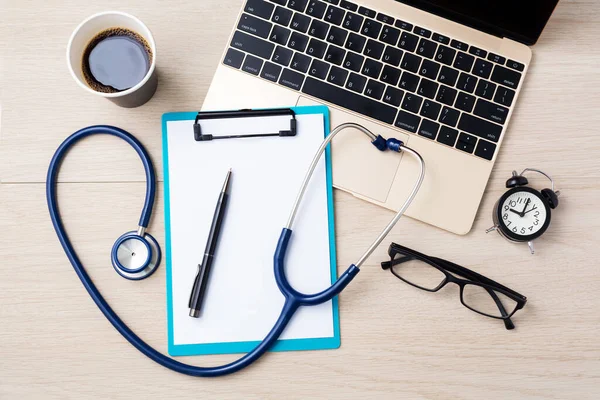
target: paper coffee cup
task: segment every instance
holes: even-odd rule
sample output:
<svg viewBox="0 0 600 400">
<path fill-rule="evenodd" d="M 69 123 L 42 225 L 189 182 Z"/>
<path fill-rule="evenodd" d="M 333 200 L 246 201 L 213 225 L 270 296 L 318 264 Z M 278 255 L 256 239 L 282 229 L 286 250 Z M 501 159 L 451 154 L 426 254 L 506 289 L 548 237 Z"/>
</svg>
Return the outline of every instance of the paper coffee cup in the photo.
<svg viewBox="0 0 600 400">
<path fill-rule="evenodd" d="M 156 90 L 158 82 L 156 71 L 156 63 L 157 55 L 155 41 L 148 27 L 136 17 L 126 13 L 115 11 L 96 13 L 79 24 L 70 37 L 67 48 L 67 64 L 71 74 L 76 82 L 85 90 L 96 95 L 107 98 L 119 106 L 128 108 L 141 106 L 151 98 Z M 142 80 L 131 88 L 119 92 L 107 93 L 94 90 L 86 81 L 83 70 L 83 55 L 89 43 L 101 32 L 111 28 L 123 28 L 133 31 L 144 38 L 152 51 L 152 59 L 150 67 Z"/>
</svg>

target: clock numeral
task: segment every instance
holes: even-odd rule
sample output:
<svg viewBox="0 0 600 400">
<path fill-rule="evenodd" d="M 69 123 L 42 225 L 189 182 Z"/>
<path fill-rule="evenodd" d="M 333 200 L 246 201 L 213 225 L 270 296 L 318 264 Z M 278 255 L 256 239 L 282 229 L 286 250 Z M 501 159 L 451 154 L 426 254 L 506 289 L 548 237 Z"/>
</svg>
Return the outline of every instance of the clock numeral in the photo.
<svg viewBox="0 0 600 400">
<path fill-rule="evenodd" d="M 533 225 L 537 226 L 539 224 L 539 220 L 536 219 L 536 221 L 534 221 Z"/>
<path fill-rule="evenodd" d="M 509 211 L 510 207 L 507 205 L 504 206 L 504 211 Z"/>
<path fill-rule="evenodd" d="M 508 213 L 506 213 L 503 215 L 503 219 L 506 220 L 508 219 Z"/>
<path fill-rule="evenodd" d="M 515 233 L 517 232 L 517 227 L 516 226 L 511 230 Z"/>
<path fill-rule="evenodd" d="M 534 215 L 535 218 L 539 218 L 539 211 L 536 211 Z"/>
<path fill-rule="evenodd" d="M 507 226 L 510 226 L 512 222 L 513 221 L 507 220 Z"/>
<path fill-rule="evenodd" d="M 513 200 L 511 200 L 510 203 L 509 203 L 511 207 L 515 207 L 517 204 L 517 202 Z"/>
<path fill-rule="evenodd" d="M 526 233 L 526 231 L 524 227 L 522 228 L 521 228 L 520 232 L 522 235 Z"/>
</svg>

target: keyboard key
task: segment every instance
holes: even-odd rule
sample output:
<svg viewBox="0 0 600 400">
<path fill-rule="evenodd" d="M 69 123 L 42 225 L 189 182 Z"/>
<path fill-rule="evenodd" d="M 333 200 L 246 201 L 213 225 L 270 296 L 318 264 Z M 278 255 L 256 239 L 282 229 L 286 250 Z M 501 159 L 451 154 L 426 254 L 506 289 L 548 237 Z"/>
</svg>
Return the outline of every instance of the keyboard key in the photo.
<svg viewBox="0 0 600 400">
<path fill-rule="evenodd" d="M 364 57 L 360 55 L 350 52 L 348 52 L 344 61 L 343 66 L 347 69 L 357 72 L 359 72 L 362 66 L 363 60 L 364 62 Z"/>
<path fill-rule="evenodd" d="M 393 105 L 397 107 L 400 105 L 404 93 L 403 91 L 390 86 L 388 86 L 385 92 L 382 100 L 386 103 Z"/>
<path fill-rule="evenodd" d="M 395 24 L 394 25 L 395 27 L 408 31 L 412 31 L 413 27 L 413 25 L 407 22 L 400 20 L 396 20 Z"/>
<path fill-rule="evenodd" d="M 437 140 L 439 142 L 449 146 L 454 147 L 458 134 L 458 130 L 445 126 L 441 126 L 441 127 Z"/>
<path fill-rule="evenodd" d="M 450 43 L 450 39 L 446 36 L 441 35 L 437 33 L 433 33 L 432 40 L 442 44 L 449 45 Z"/>
<path fill-rule="evenodd" d="M 375 16 L 376 12 L 373 10 L 361 6 L 358 11 L 360 15 L 361 14 L 364 15 L 370 18 L 375 18 Z"/>
<path fill-rule="evenodd" d="M 326 21 L 336 25 L 340 25 L 344 17 L 344 10 L 339 8 L 332 5 L 330 5 L 327 10 L 325 14 L 324 18 Z"/>
<path fill-rule="evenodd" d="M 439 120 L 439 122 L 443 123 L 452 127 L 455 127 L 458 121 L 460 113 L 456 110 L 452 109 L 448 107 L 443 107 Z"/>
<path fill-rule="evenodd" d="M 435 140 L 436 137 L 440 126 L 438 123 L 425 119 L 424 119 L 421 124 L 418 134 L 421 136 L 423 136 L 432 140 Z"/>
<path fill-rule="evenodd" d="M 366 42 L 366 38 L 362 36 L 358 35 L 354 33 L 350 33 L 350 34 L 346 43 L 345 48 L 354 51 L 360 54 L 363 50 L 364 46 Z"/>
<path fill-rule="evenodd" d="M 419 80 L 419 77 L 410 73 L 406 72 L 404 72 L 400 80 L 399 87 L 408 91 L 414 92 L 417 88 Z"/>
<path fill-rule="evenodd" d="M 364 17 L 361 16 L 350 12 L 347 12 L 344 20 L 342 24 L 343 27 L 350 30 L 354 32 L 359 32 L 363 22 L 364 18 Z"/>
<path fill-rule="evenodd" d="M 325 55 L 325 56 L 324 60 L 332 63 L 337 65 L 341 65 L 345 55 L 346 51 L 339 47 L 334 46 L 330 45 Z"/>
<path fill-rule="evenodd" d="M 377 39 L 381 30 L 382 26 L 382 24 L 374 20 L 370 19 L 366 19 L 364 23 L 360 32 L 361 33 L 373 39 Z"/>
<path fill-rule="evenodd" d="M 238 31 L 237 30 L 234 34 L 230 45 L 233 47 L 244 51 L 262 58 L 268 59 L 270 58 L 274 48 L 274 44 L 263 40 L 251 35 Z"/>
<path fill-rule="evenodd" d="M 306 14 L 311 16 L 315 18 L 322 18 L 325 12 L 327 5 L 321 1 L 310 1 L 306 10 Z"/>
<path fill-rule="evenodd" d="M 417 54 L 427 58 L 433 58 L 437 47 L 436 43 L 426 39 L 421 39 L 417 48 Z"/>
<path fill-rule="evenodd" d="M 468 74 L 462 73 L 461 74 L 457 83 L 456 87 L 461 90 L 465 91 L 472 94 L 476 86 L 477 80 L 478 79 L 473 76 Z"/>
<path fill-rule="evenodd" d="M 456 53 L 456 50 L 446 46 L 440 45 L 437 51 L 435 56 L 435 60 L 444 64 L 448 65 L 452 65 L 453 60 Z"/>
<path fill-rule="evenodd" d="M 419 125 L 422 119 L 416 115 L 400 110 L 396 119 L 394 125 L 399 128 L 404 129 L 410 132 L 416 133 Z"/>
<path fill-rule="evenodd" d="M 275 3 L 280 5 L 285 6 L 287 2 L 287 0 L 269 0 Z"/>
<path fill-rule="evenodd" d="M 469 153 L 473 153 L 473 151 L 475 147 L 476 138 L 470 135 L 465 134 L 461 133 L 458 138 L 458 140 L 456 144 L 456 148 L 462 151 Z M 469 140 L 469 138 L 471 138 L 474 140 Z"/>
<path fill-rule="evenodd" d="M 457 97 L 455 105 L 455 107 L 463 111 L 470 112 L 472 111 L 475 104 L 476 99 L 475 96 L 462 92 L 460 92 Z"/>
<path fill-rule="evenodd" d="M 224 58 L 223 62 L 224 64 L 238 69 L 241 67 L 243 59 L 244 59 L 244 53 L 238 51 L 231 48 L 229 48 Z"/>
<path fill-rule="evenodd" d="M 289 88 L 296 90 L 300 90 L 301 87 L 304 80 L 304 75 L 286 68 L 284 68 L 279 81 L 280 84 Z"/>
<path fill-rule="evenodd" d="M 475 155 L 479 157 L 483 158 L 487 160 L 491 160 L 495 151 L 496 147 L 496 145 L 492 143 L 488 142 L 484 140 L 479 140 L 479 141 L 475 150 Z"/>
<path fill-rule="evenodd" d="M 327 76 L 327 80 L 329 83 L 333 83 L 339 86 L 343 86 L 345 82 L 349 72 L 341 68 L 334 66 L 332 66 Z"/>
<path fill-rule="evenodd" d="M 495 54 L 494 53 L 490 53 L 487 58 L 489 60 L 499 64 L 504 65 L 506 61 L 506 58 L 503 57 Z"/>
<path fill-rule="evenodd" d="M 439 85 L 433 81 L 431 81 L 427 79 L 421 79 L 421 80 L 417 93 L 420 95 L 433 99 L 435 96 Z"/>
<path fill-rule="evenodd" d="M 503 124 L 505 123 L 508 115 L 508 108 L 490 102 L 482 99 L 479 99 L 473 113 L 478 116 L 482 117 L 496 123 Z"/>
<path fill-rule="evenodd" d="M 441 109 L 441 105 L 440 104 L 430 100 L 426 99 L 425 99 L 422 106 L 420 114 L 421 116 L 429 118 L 433 120 L 437 120 L 438 117 Z"/>
<path fill-rule="evenodd" d="M 521 78 L 521 73 L 506 68 L 498 65 L 496 65 L 492 74 L 491 80 L 514 89 L 518 87 L 519 82 Z"/>
<path fill-rule="evenodd" d="M 290 67 L 293 69 L 304 73 L 307 72 L 311 61 L 311 58 L 307 56 L 300 53 L 294 53 L 291 63 Z"/>
<path fill-rule="evenodd" d="M 251 55 L 248 55 L 245 59 L 242 68 L 243 71 L 250 73 L 254 75 L 258 75 L 262 67 L 263 61 L 260 59 Z"/>
<path fill-rule="evenodd" d="M 358 7 L 357 5 L 348 1 L 342 0 L 340 4 L 340 7 L 344 8 L 351 11 L 357 11 Z"/>
<path fill-rule="evenodd" d="M 377 100 L 380 100 L 384 90 L 385 86 L 385 85 L 379 82 L 370 79 L 368 83 L 364 92 L 365 95 L 369 97 L 373 98 Z"/>
<path fill-rule="evenodd" d="M 275 25 L 269 37 L 269 40 L 278 44 L 286 46 L 291 31 L 289 29 L 282 27 L 278 25 Z"/>
<path fill-rule="evenodd" d="M 409 33 L 405 32 L 403 32 L 398 43 L 398 47 L 411 52 L 415 50 L 417 46 L 418 41 L 418 37 Z"/>
<path fill-rule="evenodd" d="M 326 43 L 315 39 L 311 39 L 307 48 L 306 53 L 309 55 L 314 56 L 312 57 L 322 58 L 325 52 L 327 45 Z"/>
<path fill-rule="evenodd" d="M 467 51 L 468 47 L 469 46 L 465 43 L 457 40 L 452 40 L 450 45 L 452 47 L 462 51 Z"/>
<path fill-rule="evenodd" d="M 400 66 L 403 69 L 412 72 L 417 73 L 421 64 L 422 58 L 413 54 L 406 52 L 405 51 L 403 59 Z"/>
<path fill-rule="evenodd" d="M 384 45 L 382 43 L 369 39 L 367 43 L 363 52 L 366 55 L 373 58 L 378 59 L 380 58 L 382 54 L 384 49 Z"/>
<path fill-rule="evenodd" d="M 363 68 L 362 69 L 362 74 L 363 74 L 372 78 L 377 79 L 383 67 L 383 64 L 379 62 L 375 61 L 371 59 L 367 59 L 364 64 Z"/>
<path fill-rule="evenodd" d="M 487 51 L 484 50 L 476 47 L 475 46 L 471 46 L 469 49 L 469 53 L 473 55 L 478 57 L 485 58 L 487 55 Z"/>
<path fill-rule="evenodd" d="M 308 32 L 310 36 L 316 37 L 320 39 L 325 39 L 326 36 L 329 29 L 329 25 L 321 21 L 319 21 L 315 19 L 313 19 Z"/>
<path fill-rule="evenodd" d="M 338 46 L 343 46 L 346 41 L 346 40 L 348 33 L 346 30 L 333 26 L 332 26 L 329 31 L 328 35 L 327 36 L 327 41 Z"/>
<path fill-rule="evenodd" d="M 461 116 L 460 121 L 458 125 L 458 129 L 475 135 L 494 142 L 498 142 L 503 128 L 501 126 L 471 115 L 464 113 Z"/>
<path fill-rule="evenodd" d="M 394 24 L 394 18 L 390 16 L 380 13 L 378 13 L 376 19 L 381 22 L 392 25 Z"/>
<path fill-rule="evenodd" d="M 304 15 L 297 13 L 295 13 L 290 26 L 292 29 L 305 33 L 308 29 L 310 22 L 310 18 Z"/>
<path fill-rule="evenodd" d="M 518 71 L 523 71 L 525 67 L 524 64 L 520 63 L 516 61 L 512 60 L 509 59 L 507 63 L 506 64 L 507 67 L 514 69 Z"/>
<path fill-rule="evenodd" d="M 307 6 L 308 0 L 289 0 L 287 6 L 287 7 L 299 12 L 303 12 Z"/>
<path fill-rule="evenodd" d="M 489 100 L 491 100 L 493 96 L 496 85 L 490 82 L 482 80 L 479 80 L 479 81 L 476 88 L 475 93 L 477 96 L 485 98 Z M 509 90 L 511 89 L 507 89 L 505 90 Z"/>
<path fill-rule="evenodd" d="M 512 90 L 507 88 L 501 87 L 499 87 L 494 98 L 494 101 L 507 107 L 510 107 L 514 98 L 516 92 Z M 494 84 L 489 83 L 492 85 Z"/>
<path fill-rule="evenodd" d="M 435 80 L 436 79 L 441 66 L 439 66 L 441 65 L 430 60 L 425 59 L 421 65 L 421 66 L 419 70 L 419 75 Z"/>
<path fill-rule="evenodd" d="M 256 35 L 263 38 L 267 38 L 272 27 L 271 23 L 255 17 L 251 15 L 243 13 L 241 17 L 237 26 L 237 29 Z"/>
<path fill-rule="evenodd" d="M 368 98 L 362 95 L 356 94 L 352 92 L 307 76 L 302 92 L 320 99 L 369 117 L 390 124 L 392 124 L 396 115 L 396 108 Z"/>
<path fill-rule="evenodd" d="M 308 37 L 297 32 L 293 32 L 289 41 L 288 46 L 290 48 L 300 52 L 304 52 L 308 43 L 309 38 Z"/>
<path fill-rule="evenodd" d="M 397 29 L 387 25 L 385 25 L 382 30 L 380 35 L 379 40 L 390 45 L 395 46 L 397 43 L 400 36 L 400 30 Z"/>
<path fill-rule="evenodd" d="M 421 107 L 422 101 L 423 103 L 423 98 L 414 94 L 410 93 L 407 93 L 403 100 L 401 108 L 416 114 L 417 113 L 418 113 Z"/>
<path fill-rule="evenodd" d="M 284 66 L 288 66 L 292 56 L 293 52 L 290 50 L 286 48 L 279 46 L 277 46 L 273 55 L 272 60 L 276 63 Z"/>
<path fill-rule="evenodd" d="M 363 76 L 353 73 L 351 73 L 346 83 L 346 88 L 361 94 L 364 88 L 367 80 L 368 79 Z"/>
<path fill-rule="evenodd" d="M 473 72 L 474 75 L 487 79 L 490 75 L 493 67 L 491 62 L 478 58 L 476 61 L 472 72 Z"/>
<path fill-rule="evenodd" d="M 456 84 L 459 74 L 460 73 L 456 70 L 445 66 L 443 66 L 439 75 L 438 80 L 439 82 L 447 85 L 452 87 Z"/>
<path fill-rule="evenodd" d="M 248 0 L 244 9 L 244 11 L 268 20 L 270 18 L 274 8 L 274 5 L 262 0 Z"/>
<path fill-rule="evenodd" d="M 396 86 L 399 80 L 401 74 L 400 70 L 395 68 L 388 65 L 386 65 L 383 69 L 380 79 L 382 81 L 390 85 L 395 86 Z"/>
<path fill-rule="evenodd" d="M 398 66 L 401 60 L 403 52 L 400 50 L 396 48 L 390 46 L 386 46 L 382 59 L 385 62 L 392 65 L 397 66 Z"/>
<path fill-rule="evenodd" d="M 452 106 L 457 95 L 457 91 L 453 88 L 442 85 L 441 86 L 435 100 L 447 105 Z"/>
<path fill-rule="evenodd" d="M 277 6 L 273 15 L 271 19 L 274 22 L 283 26 L 287 26 L 289 23 L 291 19 L 292 15 L 292 11 L 288 9 L 287 9 Z"/>
<path fill-rule="evenodd" d="M 340 1 L 341 0 L 323 0 L 331 4 L 335 5 L 339 5 Z"/>
<path fill-rule="evenodd" d="M 425 38 L 430 38 L 432 33 L 431 31 L 421 27 L 415 26 L 413 30 L 413 32 L 420 36 L 427 37 Z"/>
<path fill-rule="evenodd" d="M 320 79 L 325 79 L 327 76 L 329 69 L 329 64 L 319 60 L 314 59 L 312 62 L 309 72 L 310 75 L 316 77 Z"/>
<path fill-rule="evenodd" d="M 474 57 L 465 53 L 459 51 L 454 62 L 454 67 L 459 69 L 465 72 L 470 72 L 474 62 Z"/>
<path fill-rule="evenodd" d="M 265 62 L 265 63 L 260 76 L 273 82 L 277 82 L 278 79 L 282 69 L 280 66 L 273 64 L 269 62 Z"/>
</svg>

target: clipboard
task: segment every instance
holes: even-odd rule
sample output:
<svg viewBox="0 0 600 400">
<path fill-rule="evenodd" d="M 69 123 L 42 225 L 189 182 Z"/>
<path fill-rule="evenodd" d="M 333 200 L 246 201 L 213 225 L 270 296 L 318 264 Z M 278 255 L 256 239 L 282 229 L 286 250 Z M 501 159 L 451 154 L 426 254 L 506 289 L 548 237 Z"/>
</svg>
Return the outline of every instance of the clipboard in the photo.
<svg viewBox="0 0 600 400">
<path fill-rule="evenodd" d="M 307 168 L 321 142 L 329 133 L 329 112 L 326 106 L 308 106 L 279 110 L 272 117 L 267 110 L 243 110 L 213 113 L 211 117 L 200 120 L 200 129 L 194 127 L 199 114 L 194 112 L 166 113 L 162 118 L 165 218 L 165 255 L 167 280 L 168 353 L 173 356 L 248 352 L 256 346 L 270 330 L 283 304 L 283 297 L 277 288 L 273 274 L 273 252 Z M 292 284 L 307 292 L 317 292 L 333 283 L 337 276 L 330 148 L 325 154 L 307 191 L 307 199 L 300 209 L 289 251 L 287 273 Z M 301 308 L 272 350 L 277 351 L 331 349 L 340 347 L 339 309 L 337 297 L 321 306 Z M 209 283 L 203 315 L 197 319 L 188 316 L 187 303 L 197 266 L 200 261 L 223 176 L 229 166 L 233 170 L 230 200 Z M 296 131 L 295 135 L 247 135 L 265 132 L 273 134 L 279 131 Z M 198 133 L 213 136 L 210 140 L 198 140 Z M 255 212 L 243 212 L 251 203 Z M 218 136 L 233 136 L 224 140 L 214 140 Z M 243 123 L 236 115 L 240 113 L 244 114 Z"/>
</svg>

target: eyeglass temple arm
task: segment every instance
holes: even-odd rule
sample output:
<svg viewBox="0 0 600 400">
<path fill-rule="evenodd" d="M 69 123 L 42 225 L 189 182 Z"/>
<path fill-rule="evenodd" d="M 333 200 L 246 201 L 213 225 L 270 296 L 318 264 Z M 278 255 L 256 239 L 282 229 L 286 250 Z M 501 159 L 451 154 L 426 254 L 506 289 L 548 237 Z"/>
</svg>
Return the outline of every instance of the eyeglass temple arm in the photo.
<svg viewBox="0 0 600 400">
<path fill-rule="evenodd" d="M 475 272 L 448 261 L 436 258 L 435 260 L 451 271 L 462 275 L 467 278 L 484 283 L 490 282 L 500 287 L 513 291 L 494 281 Z M 511 330 L 516 327 L 510 318 L 507 318 L 508 314 L 496 292 L 490 289 L 486 288 L 486 290 L 490 295 L 496 304 L 503 318 L 506 330 Z"/>
</svg>

